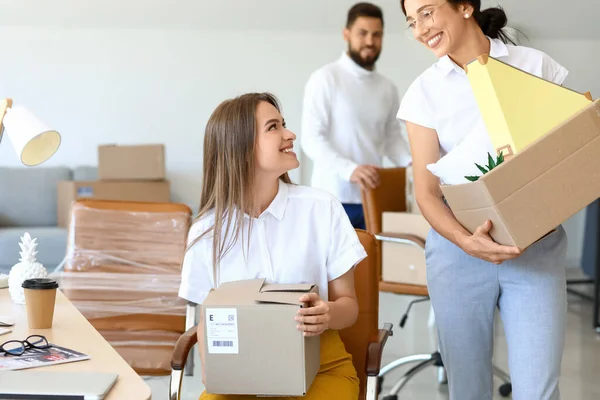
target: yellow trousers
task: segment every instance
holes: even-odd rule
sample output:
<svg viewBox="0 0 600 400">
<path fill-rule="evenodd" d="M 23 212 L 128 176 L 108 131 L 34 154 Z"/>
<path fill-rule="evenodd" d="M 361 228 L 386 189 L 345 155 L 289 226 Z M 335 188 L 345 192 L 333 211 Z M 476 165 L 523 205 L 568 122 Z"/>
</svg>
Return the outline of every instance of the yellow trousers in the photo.
<svg viewBox="0 0 600 400">
<path fill-rule="evenodd" d="M 305 397 L 287 397 L 281 398 L 273 397 L 269 397 L 270 400 L 354 400 L 358 399 L 359 393 L 359 382 L 356 371 L 353 364 L 351 355 L 347 352 L 343 343 L 337 331 L 329 330 L 321 334 L 321 366 L 317 375 L 307 393 Z M 208 394 L 205 392 L 200 396 L 200 400 L 256 400 L 257 396 L 223 395 Z"/>
</svg>

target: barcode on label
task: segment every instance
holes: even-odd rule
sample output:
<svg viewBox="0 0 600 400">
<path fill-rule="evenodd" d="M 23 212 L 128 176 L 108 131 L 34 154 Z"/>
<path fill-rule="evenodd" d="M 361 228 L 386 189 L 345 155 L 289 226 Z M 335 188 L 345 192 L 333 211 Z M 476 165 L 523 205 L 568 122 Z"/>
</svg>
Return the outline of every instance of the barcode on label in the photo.
<svg viewBox="0 0 600 400">
<path fill-rule="evenodd" d="M 214 347 L 232 347 L 234 346 L 233 341 L 214 341 L 212 342 Z"/>
</svg>

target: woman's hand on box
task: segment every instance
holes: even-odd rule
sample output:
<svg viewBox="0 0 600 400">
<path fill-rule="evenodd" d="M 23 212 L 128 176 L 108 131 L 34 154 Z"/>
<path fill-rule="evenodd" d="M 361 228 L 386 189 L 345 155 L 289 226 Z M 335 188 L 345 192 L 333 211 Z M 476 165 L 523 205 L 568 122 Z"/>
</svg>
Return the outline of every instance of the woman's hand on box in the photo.
<svg viewBox="0 0 600 400">
<path fill-rule="evenodd" d="M 498 265 L 505 261 L 516 258 L 521 255 L 521 251 L 518 247 L 501 245 L 493 241 L 493 240 L 489 233 L 492 228 L 492 222 L 488 220 L 483 224 L 477 228 L 475 232 L 471 235 L 464 235 L 459 242 L 460 246 L 467 254 Z"/>
<path fill-rule="evenodd" d="M 330 316 L 330 308 L 329 304 L 321 299 L 317 293 L 309 293 L 308 294 L 302 295 L 299 300 L 301 302 L 306 303 L 307 307 L 299 309 L 298 313 L 295 319 L 298 323 L 297 328 L 304 332 L 304 336 L 317 336 L 323 333 L 329 328 Z"/>
</svg>

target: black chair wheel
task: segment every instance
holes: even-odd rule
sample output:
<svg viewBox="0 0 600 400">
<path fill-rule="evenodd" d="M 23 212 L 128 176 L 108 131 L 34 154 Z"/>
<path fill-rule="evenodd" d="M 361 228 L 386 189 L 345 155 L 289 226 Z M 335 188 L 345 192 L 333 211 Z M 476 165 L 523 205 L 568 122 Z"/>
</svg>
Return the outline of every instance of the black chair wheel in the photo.
<svg viewBox="0 0 600 400">
<path fill-rule="evenodd" d="M 503 397 L 508 397 L 511 395 L 512 391 L 512 384 L 510 383 L 504 383 L 506 384 L 502 384 L 499 388 L 499 394 Z"/>
</svg>

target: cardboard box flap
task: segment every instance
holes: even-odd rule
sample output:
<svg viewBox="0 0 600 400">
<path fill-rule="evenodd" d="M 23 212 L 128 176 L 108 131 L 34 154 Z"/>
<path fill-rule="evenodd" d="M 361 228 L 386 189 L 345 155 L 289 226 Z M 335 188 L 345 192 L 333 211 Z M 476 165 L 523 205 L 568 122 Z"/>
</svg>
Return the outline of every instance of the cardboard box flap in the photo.
<svg viewBox="0 0 600 400">
<path fill-rule="evenodd" d="M 295 305 L 301 305 L 304 304 L 298 300 L 303 294 L 313 292 L 318 292 L 316 284 L 264 284 L 255 296 L 255 301 L 262 303 L 271 303 Z"/>
<path fill-rule="evenodd" d="M 305 292 L 307 293 L 311 291 L 315 285 L 313 284 L 264 284 L 260 290 L 260 292 Z"/>
<path fill-rule="evenodd" d="M 259 292 L 264 282 L 264 279 L 255 279 L 253 280 L 233 281 L 220 284 L 217 291 L 216 289 L 211 290 L 211 295 L 207 297 L 203 303 L 203 305 L 235 306 L 250 305 L 255 304 L 255 296 L 257 292 Z"/>
<path fill-rule="evenodd" d="M 483 208 L 487 207 L 494 203 L 488 191 L 483 179 L 481 179 L 475 182 L 453 185 L 443 185 L 442 187 L 443 195 L 453 211 L 469 210 Z M 469 196 L 465 196 L 464 192 L 467 186 L 469 191 Z"/>
</svg>

